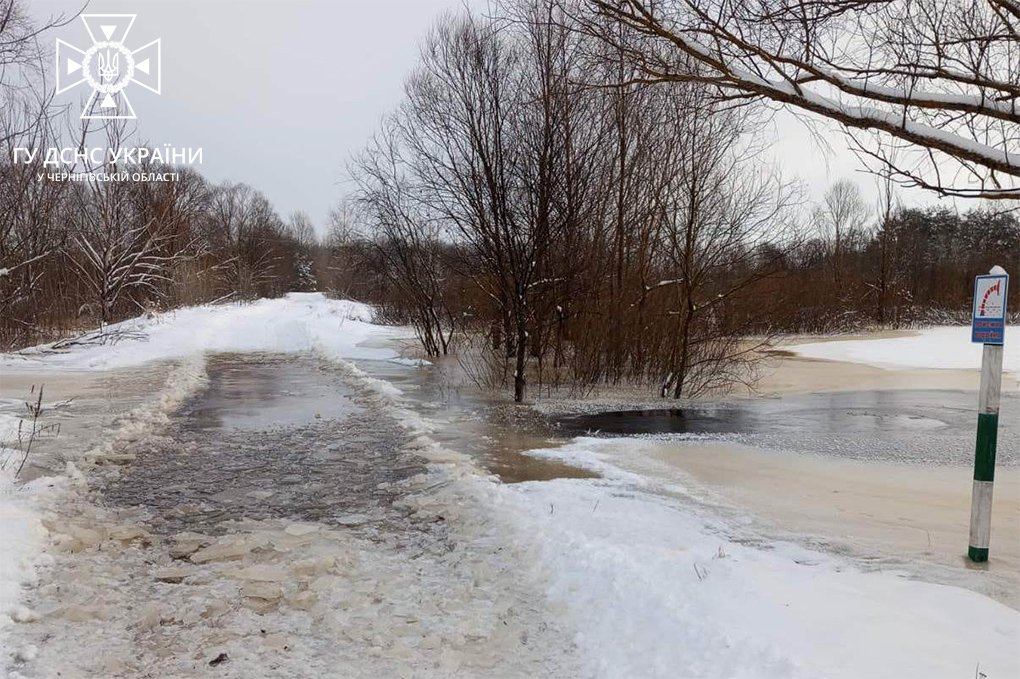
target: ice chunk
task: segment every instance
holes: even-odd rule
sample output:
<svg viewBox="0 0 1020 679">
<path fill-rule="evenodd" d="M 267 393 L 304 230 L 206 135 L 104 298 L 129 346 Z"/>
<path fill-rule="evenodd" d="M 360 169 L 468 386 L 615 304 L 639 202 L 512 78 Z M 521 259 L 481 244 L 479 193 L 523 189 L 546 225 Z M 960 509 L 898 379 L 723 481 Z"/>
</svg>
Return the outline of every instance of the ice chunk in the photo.
<svg viewBox="0 0 1020 679">
<path fill-rule="evenodd" d="M 258 564 L 247 567 L 228 571 L 224 575 L 237 579 L 255 582 L 273 582 L 280 583 L 288 580 L 288 575 L 285 569 L 281 567 L 267 564 Z"/>
<path fill-rule="evenodd" d="M 257 582 L 251 582 L 241 588 L 241 593 L 245 598 L 244 604 L 256 613 L 263 614 L 275 609 L 283 595 L 283 591 L 280 585 L 275 583 Z"/>
<path fill-rule="evenodd" d="M 310 523 L 294 523 L 287 526 L 284 531 L 289 535 L 298 537 L 307 535 L 319 531 L 321 527 L 319 525 Z"/>
<path fill-rule="evenodd" d="M 287 600 L 288 604 L 293 608 L 300 610 L 309 610 L 314 607 L 318 600 L 317 595 L 313 592 L 307 590 L 298 592 Z"/>
<path fill-rule="evenodd" d="M 293 563 L 291 567 L 292 571 L 297 575 L 312 576 L 319 575 L 327 572 L 334 568 L 336 561 L 335 557 L 329 556 L 319 556 L 300 560 Z"/>
<path fill-rule="evenodd" d="M 112 528 L 109 532 L 108 539 L 117 541 L 126 546 L 133 542 L 138 542 L 144 545 L 150 544 L 150 533 L 138 526 L 124 525 Z"/>
<path fill-rule="evenodd" d="M 139 628 L 143 630 L 150 630 L 156 628 L 161 624 L 162 618 L 160 611 L 155 605 L 148 605 L 142 610 L 142 614 L 136 623 Z"/>
<path fill-rule="evenodd" d="M 249 535 L 245 536 L 227 536 L 218 540 L 214 543 L 191 554 L 190 559 L 193 563 L 203 563 L 236 560 L 241 559 L 257 549 L 267 546 L 268 540 L 264 537 Z"/>
<path fill-rule="evenodd" d="M 160 582 L 175 584 L 180 583 L 187 577 L 193 574 L 193 570 L 181 567 L 169 567 L 158 569 L 154 574 L 154 578 Z"/>
<path fill-rule="evenodd" d="M 172 536 L 175 543 L 169 552 L 171 557 L 177 559 L 183 559 L 190 556 L 201 548 L 211 544 L 212 538 L 203 534 L 188 532 L 182 532 Z"/>
<path fill-rule="evenodd" d="M 38 614 L 34 611 L 24 606 L 19 605 L 11 612 L 10 616 L 15 622 L 22 623 L 29 623 L 37 621 L 39 618 Z"/>
<path fill-rule="evenodd" d="M 283 591 L 281 586 L 275 583 L 261 582 L 251 582 L 241 587 L 241 593 L 246 597 L 263 599 L 272 601 L 276 601 L 283 597 Z"/>
</svg>

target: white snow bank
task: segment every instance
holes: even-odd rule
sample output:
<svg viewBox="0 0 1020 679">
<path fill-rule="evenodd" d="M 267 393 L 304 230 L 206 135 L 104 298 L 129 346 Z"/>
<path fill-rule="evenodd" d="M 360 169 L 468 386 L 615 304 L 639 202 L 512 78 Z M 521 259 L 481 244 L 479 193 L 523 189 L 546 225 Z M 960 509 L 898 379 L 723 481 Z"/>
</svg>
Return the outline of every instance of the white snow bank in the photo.
<svg viewBox="0 0 1020 679">
<path fill-rule="evenodd" d="M 288 352 L 318 350 L 334 358 L 390 359 L 396 356 L 396 352 L 377 346 L 368 346 L 368 340 L 404 335 L 407 330 L 371 324 L 371 307 L 356 302 L 329 299 L 320 293 L 292 293 L 282 298 L 260 300 L 245 304 L 239 303 L 182 308 L 174 311 L 131 319 L 108 327 L 109 331 L 123 333 L 123 339 L 103 345 L 73 346 L 64 351 L 55 352 L 47 345 L 0 356 L 0 370 L 62 369 L 67 370 L 120 368 L 160 359 L 167 359 L 207 352 Z"/>
<path fill-rule="evenodd" d="M 30 622 L 35 615 L 19 603 L 25 588 L 35 586 L 37 579 L 36 569 L 46 557 L 42 554 L 47 532 L 30 502 L 34 484 L 23 486 L 17 485 L 14 476 L 20 452 L 0 447 L 0 462 L 7 463 L 0 471 L 0 534 L 3 544 L 0 554 L 0 640 L 5 637 L 5 629 L 15 622 Z M 6 654 L 0 648 L 0 657 L 6 663 Z"/>
<path fill-rule="evenodd" d="M 908 337 L 872 339 L 864 338 L 857 339 L 803 344 L 786 347 L 791 351 L 803 357 L 859 363 L 886 368 L 980 369 L 982 345 L 970 342 L 970 326 L 952 326 L 923 329 Z M 1020 372 L 1020 326 L 1007 326 L 1007 335 L 1004 347 L 1004 371 Z"/>
<path fill-rule="evenodd" d="M 0 663 L 6 663 L 10 656 L 8 644 L 11 623 L 33 622 L 38 616 L 19 602 L 25 591 L 38 585 L 38 567 L 53 563 L 53 559 L 46 551 L 51 543 L 50 534 L 40 519 L 43 513 L 49 514 L 57 499 L 74 488 L 85 479 L 73 460 L 69 447 L 60 451 L 66 462 L 66 476 L 43 477 L 22 484 L 14 477 L 23 451 L 0 446 L 0 562 Z M 136 441 L 157 431 L 169 421 L 169 416 L 184 400 L 205 382 L 203 357 L 197 356 L 182 361 L 171 370 L 163 387 L 134 409 L 118 416 L 116 428 L 104 430 L 103 435 L 84 455 L 88 462 L 118 459 L 124 461 L 127 455 L 121 452 L 128 442 Z M 0 444 L 5 436 L 11 440 L 16 438 L 16 417 L 11 417 L 9 424 L 14 427 L 15 435 L 0 429 Z M 73 353 L 53 357 L 65 360 L 75 357 Z M 14 653 L 26 658 L 26 649 L 17 649 Z M 0 428 L 5 419 L 0 418 Z"/>
<path fill-rule="evenodd" d="M 22 402 L 15 402 L 8 400 L 0 399 L 0 445 L 6 442 L 10 442 L 17 439 L 19 430 L 22 426 L 23 419 L 15 413 L 15 409 L 22 414 L 24 406 Z"/>
<path fill-rule="evenodd" d="M 503 486 L 504 506 L 520 529 L 521 541 L 535 541 L 550 577 L 548 596 L 568 617 L 577 632 L 575 641 L 589 665 L 587 675 L 603 677 L 815 677 L 926 678 L 974 676 L 976 666 L 989 678 L 1020 676 L 1020 613 L 970 590 L 920 582 L 891 571 L 863 573 L 841 558 L 778 542 L 756 548 L 730 540 L 723 524 L 653 490 L 646 483 L 637 488 L 619 473 L 609 479 L 538 482 Z M 561 450 L 572 463 L 584 462 L 586 448 L 589 466 L 606 472 L 608 457 L 599 448 L 622 445 L 620 440 L 578 439 Z M 557 455 L 555 449 L 540 451 L 546 457 Z"/>
</svg>

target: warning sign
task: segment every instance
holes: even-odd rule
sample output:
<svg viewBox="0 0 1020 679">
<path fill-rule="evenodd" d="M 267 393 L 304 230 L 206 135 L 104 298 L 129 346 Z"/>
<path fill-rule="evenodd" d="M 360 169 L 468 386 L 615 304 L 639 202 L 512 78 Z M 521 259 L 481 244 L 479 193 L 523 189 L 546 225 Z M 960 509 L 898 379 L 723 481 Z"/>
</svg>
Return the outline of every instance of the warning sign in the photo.
<svg viewBox="0 0 1020 679">
<path fill-rule="evenodd" d="M 990 344 L 1002 344 L 1004 337 L 1008 283 L 1008 275 L 1004 274 L 977 276 L 975 282 L 975 291 L 972 318 L 972 342 Z"/>
</svg>

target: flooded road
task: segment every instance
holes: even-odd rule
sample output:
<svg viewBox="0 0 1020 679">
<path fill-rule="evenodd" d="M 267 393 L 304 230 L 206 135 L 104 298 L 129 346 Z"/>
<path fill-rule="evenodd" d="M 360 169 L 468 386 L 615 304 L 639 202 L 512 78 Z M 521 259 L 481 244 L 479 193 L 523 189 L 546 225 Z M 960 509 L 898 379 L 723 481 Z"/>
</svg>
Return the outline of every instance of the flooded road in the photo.
<svg viewBox="0 0 1020 679">
<path fill-rule="evenodd" d="M 957 576 L 958 511 L 967 493 L 944 462 L 970 455 L 970 394 L 963 392 L 805 394 L 680 411 L 551 420 L 532 408 L 507 403 L 437 369 L 392 361 L 360 360 L 355 368 L 311 354 L 210 354 L 196 366 L 168 363 L 101 376 L 83 374 L 71 412 L 54 411 L 73 438 L 46 442 L 34 463 L 41 473 L 74 459 L 89 473 L 70 476 L 71 491 L 54 507 L 47 507 L 45 522 L 53 541 L 53 565 L 25 601 L 39 622 L 16 627 L 14 643 L 38 651 L 35 661 L 13 667 L 25 677 L 238 677 L 348 676 L 353 677 L 578 676 L 577 641 L 545 596 L 548 575 L 505 517 L 496 484 L 478 482 L 478 470 L 508 483 L 595 477 L 597 471 L 526 451 L 555 448 L 588 431 L 710 433 L 724 443 L 654 437 L 614 442 L 599 454 L 641 479 L 639 487 L 618 486 L 621 498 L 660 492 L 694 515 L 704 508 L 733 520 L 733 537 L 751 545 L 789 538 L 878 567 L 912 568 L 918 575 L 988 593 L 1011 604 L 1016 550 L 1000 549 L 995 556 L 1012 564 L 982 582 Z M 888 473 L 900 455 L 915 463 L 930 456 L 941 462 L 932 474 Z M 467 455 L 468 465 L 436 463 L 440 448 Z M 1005 492 L 997 499 L 1006 517 L 1019 499 Z M 64 378 L 53 398 L 76 391 L 74 379 Z M 1003 452 L 1017 436 L 1014 422 L 1005 426 Z M 564 515 L 558 499 L 550 498 L 549 521 Z M 743 437 L 755 444 L 735 450 L 727 437 Z M 1014 539 L 1014 526 L 1000 524 L 998 538 Z M 377 378 L 403 390 L 396 402 Z M 606 502 L 583 511 L 601 521 Z M 921 573 L 928 562 L 953 573 Z M 699 489 L 717 489 L 717 496 L 703 503 Z M 811 459 L 785 451 L 815 448 Z"/>
<path fill-rule="evenodd" d="M 150 525 L 161 532 L 196 531 L 217 535 L 230 520 L 283 518 L 340 525 L 405 524 L 408 512 L 392 508 L 399 494 L 391 489 L 399 482 L 425 471 L 425 460 L 402 450 L 404 434 L 396 422 L 380 417 L 358 402 L 352 390 L 329 364 L 313 356 L 241 355 L 210 356 L 206 368 L 209 386 L 185 404 L 163 436 L 146 443 L 130 466 L 102 490 L 108 504 L 145 507 L 152 514 Z"/>
<path fill-rule="evenodd" d="M 8 669 L 31 678 L 70 677 L 325 677 L 571 676 L 578 673 L 574 644 L 547 609 L 539 572 L 520 568 L 530 561 L 505 539 L 508 529 L 486 495 L 491 484 L 459 481 L 467 472 L 453 465 L 428 462 L 437 451 L 385 392 L 347 364 L 305 354 L 225 354 L 208 356 L 183 390 L 176 368 L 156 376 L 143 369 L 110 387 L 119 397 L 143 402 L 79 444 L 91 450 L 74 459 L 90 473 L 72 475 L 58 503 L 47 507 L 44 523 L 52 539 L 52 564 L 24 601 L 32 623 L 16 626 L 8 637 L 17 653 Z M 59 467 L 57 448 L 45 467 Z"/>
<path fill-rule="evenodd" d="M 454 366 L 447 364 L 427 364 L 415 366 L 393 361 L 361 360 L 357 364 L 369 374 L 397 386 L 414 409 L 427 417 L 434 426 L 431 436 L 443 445 L 471 456 L 478 466 L 506 483 L 550 480 L 558 478 L 593 478 L 598 474 L 572 466 L 523 454 L 527 450 L 558 445 L 568 438 L 568 432 L 559 431 L 545 418 L 526 405 L 515 404 L 495 394 L 482 390 Z"/>
</svg>

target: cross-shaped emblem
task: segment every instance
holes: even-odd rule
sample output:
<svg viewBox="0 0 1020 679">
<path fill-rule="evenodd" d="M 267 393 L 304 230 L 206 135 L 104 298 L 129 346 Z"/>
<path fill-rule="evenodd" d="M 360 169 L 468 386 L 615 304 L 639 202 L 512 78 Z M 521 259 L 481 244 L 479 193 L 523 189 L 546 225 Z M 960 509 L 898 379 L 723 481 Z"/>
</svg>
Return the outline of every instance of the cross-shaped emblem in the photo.
<svg viewBox="0 0 1020 679">
<path fill-rule="evenodd" d="M 56 70 L 57 76 L 56 93 L 60 94 L 84 82 L 93 89 L 81 115 L 81 119 L 135 119 L 136 115 L 124 90 L 132 82 L 157 94 L 161 92 L 161 46 L 159 38 L 133 51 L 125 47 L 124 43 L 137 15 L 119 14 L 84 14 L 81 18 L 93 44 L 85 51 L 59 39 L 56 42 Z"/>
</svg>

